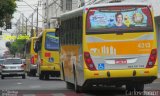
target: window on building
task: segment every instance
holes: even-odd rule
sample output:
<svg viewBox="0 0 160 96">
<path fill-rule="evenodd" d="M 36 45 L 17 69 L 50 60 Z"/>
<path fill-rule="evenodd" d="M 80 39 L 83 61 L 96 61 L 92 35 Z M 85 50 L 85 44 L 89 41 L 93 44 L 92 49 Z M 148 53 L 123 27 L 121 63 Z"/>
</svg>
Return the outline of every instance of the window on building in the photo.
<svg viewBox="0 0 160 96">
<path fill-rule="evenodd" d="M 60 0 L 61 10 L 62 12 L 63 8 L 64 7 L 62 7 L 64 3 L 63 0 Z"/>
<path fill-rule="evenodd" d="M 67 0 L 66 3 L 66 10 L 72 10 L 72 0 Z"/>
</svg>

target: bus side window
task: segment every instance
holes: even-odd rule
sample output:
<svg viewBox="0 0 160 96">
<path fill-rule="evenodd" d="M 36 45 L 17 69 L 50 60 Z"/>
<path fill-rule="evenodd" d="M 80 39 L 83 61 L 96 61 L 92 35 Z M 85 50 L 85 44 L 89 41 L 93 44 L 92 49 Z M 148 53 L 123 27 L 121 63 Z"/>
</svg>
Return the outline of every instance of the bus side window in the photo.
<svg viewBox="0 0 160 96">
<path fill-rule="evenodd" d="M 68 21 L 66 19 L 65 23 L 66 23 L 65 27 L 64 36 L 64 45 L 68 44 L 67 43 L 66 38 L 67 38 L 66 34 L 67 36 L 68 26 Z"/>
<path fill-rule="evenodd" d="M 76 30 L 75 25 L 76 22 L 75 19 L 72 19 L 71 23 L 72 25 L 72 26 L 71 30 L 72 28 L 71 33 L 71 44 L 74 45 L 76 41 L 75 42 L 74 35 L 76 33 L 75 28 Z"/>
<path fill-rule="evenodd" d="M 77 35 L 78 41 L 77 39 L 78 44 L 82 44 L 82 17 L 80 15 L 77 19 L 77 24 L 78 22 L 77 27 Z"/>
</svg>

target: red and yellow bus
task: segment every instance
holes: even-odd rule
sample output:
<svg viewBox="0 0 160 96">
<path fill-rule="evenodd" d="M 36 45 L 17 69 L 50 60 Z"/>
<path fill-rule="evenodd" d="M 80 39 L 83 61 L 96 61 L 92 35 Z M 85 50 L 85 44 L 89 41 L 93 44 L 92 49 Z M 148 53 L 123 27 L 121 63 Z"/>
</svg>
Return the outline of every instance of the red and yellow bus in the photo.
<svg viewBox="0 0 160 96">
<path fill-rule="evenodd" d="M 75 91 L 78 91 L 82 88 L 92 88 L 92 86 L 106 85 L 110 86 L 111 85 L 120 86 L 125 85 L 127 90 L 144 90 L 144 84 L 152 83 L 157 77 L 158 69 L 157 46 L 156 31 L 154 18 L 152 10 L 152 6 L 148 4 L 142 4 L 114 3 L 109 3 L 107 4 L 103 4 L 89 5 L 82 8 L 79 8 L 70 12 L 65 13 L 60 16 L 60 27 L 57 32 L 59 36 L 60 42 L 60 62 L 61 68 L 62 78 L 66 83 L 68 88 L 74 86 Z"/>
</svg>

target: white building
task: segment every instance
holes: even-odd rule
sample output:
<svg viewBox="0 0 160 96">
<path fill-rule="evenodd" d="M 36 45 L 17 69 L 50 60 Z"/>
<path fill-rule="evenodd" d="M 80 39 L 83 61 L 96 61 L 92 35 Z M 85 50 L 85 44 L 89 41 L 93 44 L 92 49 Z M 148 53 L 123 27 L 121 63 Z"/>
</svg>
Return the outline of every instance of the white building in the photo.
<svg viewBox="0 0 160 96">
<path fill-rule="evenodd" d="M 59 15 L 65 12 L 72 10 L 76 8 L 78 8 L 78 0 L 42 0 L 42 15 L 47 19 L 43 22 L 43 26 L 46 28 L 54 28 L 56 25 L 56 18 L 60 16 Z"/>
</svg>

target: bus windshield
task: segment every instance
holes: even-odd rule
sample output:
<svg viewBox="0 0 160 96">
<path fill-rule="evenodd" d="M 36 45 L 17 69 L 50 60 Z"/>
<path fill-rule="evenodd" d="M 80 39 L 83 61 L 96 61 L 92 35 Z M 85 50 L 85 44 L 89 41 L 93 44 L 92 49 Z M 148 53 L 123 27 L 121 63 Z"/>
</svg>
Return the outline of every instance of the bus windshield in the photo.
<svg viewBox="0 0 160 96">
<path fill-rule="evenodd" d="M 45 44 L 45 48 L 48 50 L 59 50 L 59 41 L 58 37 L 56 37 L 54 32 L 47 32 L 46 34 L 46 38 L 45 42 L 46 40 Z"/>
<path fill-rule="evenodd" d="M 86 21 L 87 29 L 87 33 L 104 33 L 121 32 L 153 32 L 153 27 L 152 16 L 150 11 L 148 7 L 144 6 L 109 6 L 107 7 L 93 8 L 89 9 L 88 13 L 87 14 L 87 23 Z"/>
</svg>

